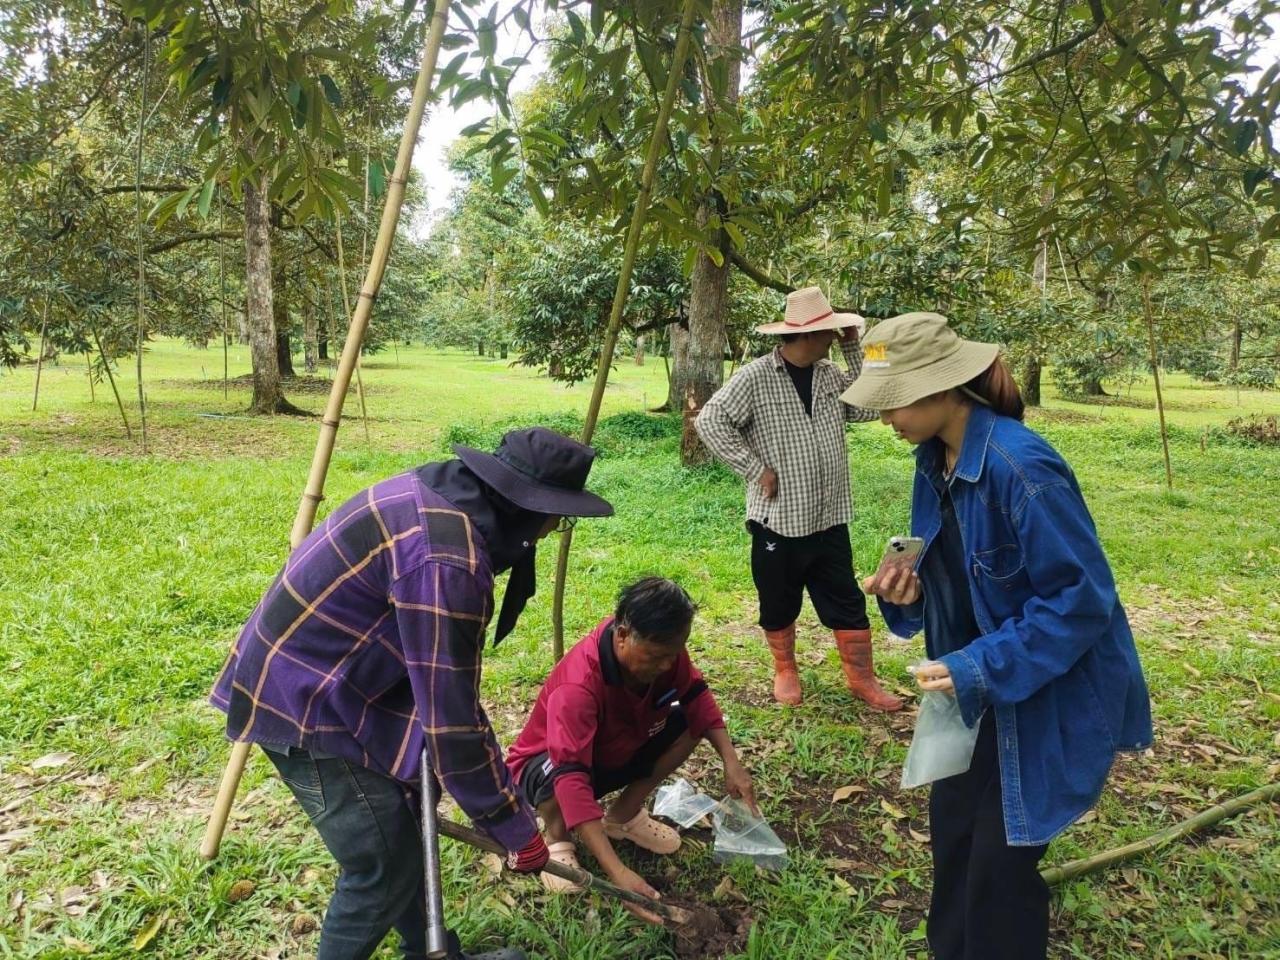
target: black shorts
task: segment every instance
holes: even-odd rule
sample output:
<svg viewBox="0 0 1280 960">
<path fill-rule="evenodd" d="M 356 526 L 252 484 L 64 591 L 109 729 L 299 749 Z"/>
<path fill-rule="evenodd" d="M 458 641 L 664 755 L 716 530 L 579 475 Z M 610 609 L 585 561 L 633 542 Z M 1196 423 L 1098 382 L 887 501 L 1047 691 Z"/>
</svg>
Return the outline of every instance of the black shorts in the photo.
<svg viewBox="0 0 1280 960">
<path fill-rule="evenodd" d="M 747 525 L 752 535 L 751 568 L 759 599 L 760 626 L 766 630 L 781 630 L 795 622 L 800 613 L 806 588 L 821 622 L 831 630 L 858 630 L 869 628 L 866 599 L 856 580 L 847 525 L 841 524 L 807 536 L 794 538 L 783 537 L 753 521 Z"/>
<path fill-rule="evenodd" d="M 666 724 L 660 732 L 650 739 L 621 767 L 611 768 L 596 766 L 588 771 L 593 789 L 593 795 L 597 799 L 651 775 L 657 761 L 688 729 L 687 717 L 678 705 L 670 711 Z M 553 796 L 555 779 L 564 774 L 584 770 L 579 765 L 568 765 L 557 768 L 553 765 L 547 752 L 543 751 L 527 760 L 522 769 L 516 790 L 535 809 Z"/>
</svg>

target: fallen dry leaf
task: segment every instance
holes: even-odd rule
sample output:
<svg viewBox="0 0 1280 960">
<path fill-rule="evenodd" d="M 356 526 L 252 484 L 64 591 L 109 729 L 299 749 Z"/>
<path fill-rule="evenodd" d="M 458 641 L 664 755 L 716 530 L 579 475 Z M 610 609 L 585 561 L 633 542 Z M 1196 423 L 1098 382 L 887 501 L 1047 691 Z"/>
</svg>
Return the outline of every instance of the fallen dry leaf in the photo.
<svg viewBox="0 0 1280 960">
<path fill-rule="evenodd" d="M 923 844 L 927 844 L 931 842 L 931 838 L 929 834 L 924 833 L 908 826 L 908 832 L 911 838 L 917 842 Z"/>
<path fill-rule="evenodd" d="M 139 952 L 147 948 L 152 942 L 160 930 L 165 919 L 165 913 L 158 913 L 151 920 L 135 937 L 132 942 L 132 949 Z"/>
<path fill-rule="evenodd" d="M 909 907 L 910 904 L 901 900 L 891 898 L 885 900 L 880 903 L 881 909 L 898 910 Z"/>
<path fill-rule="evenodd" d="M 866 787 L 861 785 L 846 785 L 835 790 L 832 796 L 831 803 L 841 802 L 858 793 L 866 793 Z"/>
<path fill-rule="evenodd" d="M 836 871 L 865 872 L 865 873 L 874 872 L 874 868 L 869 864 L 863 861 L 840 858 L 832 858 L 825 861 L 826 865 L 831 869 Z"/>
<path fill-rule="evenodd" d="M 256 885 L 254 881 L 247 879 L 236 880 L 231 887 L 227 895 L 227 901 L 231 903 L 238 903 L 250 897 L 254 892 Z"/>
<path fill-rule="evenodd" d="M 65 947 L 75 953 L 83 955 L 89 955 L 93 953 L 95 949 L 93 945 L 90 944 L 71 936 L 63 936 L 63 942 Z"/>
<path fill-rule="evenodd" d="M 904 811 L 883 797 L 880 801 L 880 805 L 883 810 L 895 819 L 904 819 L 908 816 Z"/>
<path fill-rule="evenodd" d="M 481 863 L 487 873 L 494 877 L 500 877 L 503 870 L 503 860 L 496 854 L 488 853 L 481 857 Z"/>
<path fill-rule="evenodd" d="M 32 770 L 51 769 L 64 766 L 74 758 L 74 754 L 65 752 L 58 752 L 44 755 L 31 762 L 30 766 Z"/>
<path fill-rule="evenodd" d="M 1096 810 L 1090 809 L 1080 816 L 1075 822 L 1077 824 L 1085 824 L 1096 820 L 1098 816 Z"/>
</svg>

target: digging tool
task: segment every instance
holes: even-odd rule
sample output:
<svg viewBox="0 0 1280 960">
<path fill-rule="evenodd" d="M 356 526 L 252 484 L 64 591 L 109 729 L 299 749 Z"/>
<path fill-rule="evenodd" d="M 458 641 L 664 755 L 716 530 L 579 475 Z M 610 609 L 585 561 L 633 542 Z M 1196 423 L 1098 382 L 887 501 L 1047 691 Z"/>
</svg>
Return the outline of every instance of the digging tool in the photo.
<svg viewBox="0 0 1280 960">
<path fill-rule="evenodd" d="M 439 960 L 449 955 L 448 937 L 443 915 L 443 898 L 440 872 L 438 815 L 437 806 L 439 798 L 436 780 L 433 774 L 427 747 L 423 746 L 420 766 L 422 786 L 421 809 L 421 824 L 423 839 L 424 884 L 426 893 L 426 926 L 427 956 L 433 960 Z"/>
<path fill-rule="evenodd" d="M 665 903 L 619 887 L 586 871 L 551 861 L 542 870 L 555 876 L 621 901 L 639 906 L 662 917 L 667 922 L 681 928 L 705 926 L 708 922 L 718 926 L 719 918 L 708 908 L 686 909 Z M 484 851 L 497 854 L 505 860 L 506 852 L 502 846 L 488 837 L 468 827 L 448 820 L 438 822 L 439 833 Z"/>
</svg>

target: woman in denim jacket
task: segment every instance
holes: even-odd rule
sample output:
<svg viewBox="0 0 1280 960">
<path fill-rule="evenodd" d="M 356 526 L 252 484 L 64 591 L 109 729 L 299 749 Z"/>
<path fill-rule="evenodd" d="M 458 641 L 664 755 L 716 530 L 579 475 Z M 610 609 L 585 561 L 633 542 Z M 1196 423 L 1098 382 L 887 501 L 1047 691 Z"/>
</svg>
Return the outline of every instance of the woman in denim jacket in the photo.
<svg viewBox="0 0 1280 960">
<path fill-rule="evenodd" d="M 1072 471 L 1048 442 L 1022 424 L 1023 402 L 994 345 L 961 340 L 938 314 L 913 312 L 885 321 L 865 335 L 863 375 L 840 398 L 846 403 L 881 411 L 881 420 L 917 448 L 910 532 L 926 541 L 915 571 L 869 578 L 863 587 L 877 596 L 886 622 L 895 633 L 907 637 L 924 628 L 929 661 L 916 673 L 919 687 L 955 695 L 966 725 L 980 727 L 970 770 L 935 783 L 929 800 L 935 883 L 928 921 L 928 941 L 939 960 L 1041 960 L 1047 951 L 1049 892 L 1037 869 L 1049 841 L 1097 801 L 1116 752 L 1144 749 L 1152 740 L 1149 699 L 1134 641 L 1093 522 Z"/>
</svg>

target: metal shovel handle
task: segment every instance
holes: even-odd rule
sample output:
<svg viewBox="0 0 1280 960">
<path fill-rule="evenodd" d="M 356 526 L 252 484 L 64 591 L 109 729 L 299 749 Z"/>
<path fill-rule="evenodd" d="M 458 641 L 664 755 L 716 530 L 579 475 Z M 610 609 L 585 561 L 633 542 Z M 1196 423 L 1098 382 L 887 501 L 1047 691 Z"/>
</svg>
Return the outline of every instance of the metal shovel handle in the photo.
<svg viewBox="0 0 1280 960">
<path fill-rule="evenodd" d="M 586 888 L 592 889 L 611 898 L 639 906 L 662 917 L 666 921 L 681 925 L 691 922 L 691 915 L 685 910 L 619 887 L 584 870 L 573 868 L 552 860 L 543 867 L 543 871 Z M 439 833 L 482 850 L 496 854 L 506 860 L 506 851 L 502 846 L 490 838 L 468 827 L 446 819 L 440 820 L 438 825 Z"/>
</svg>

